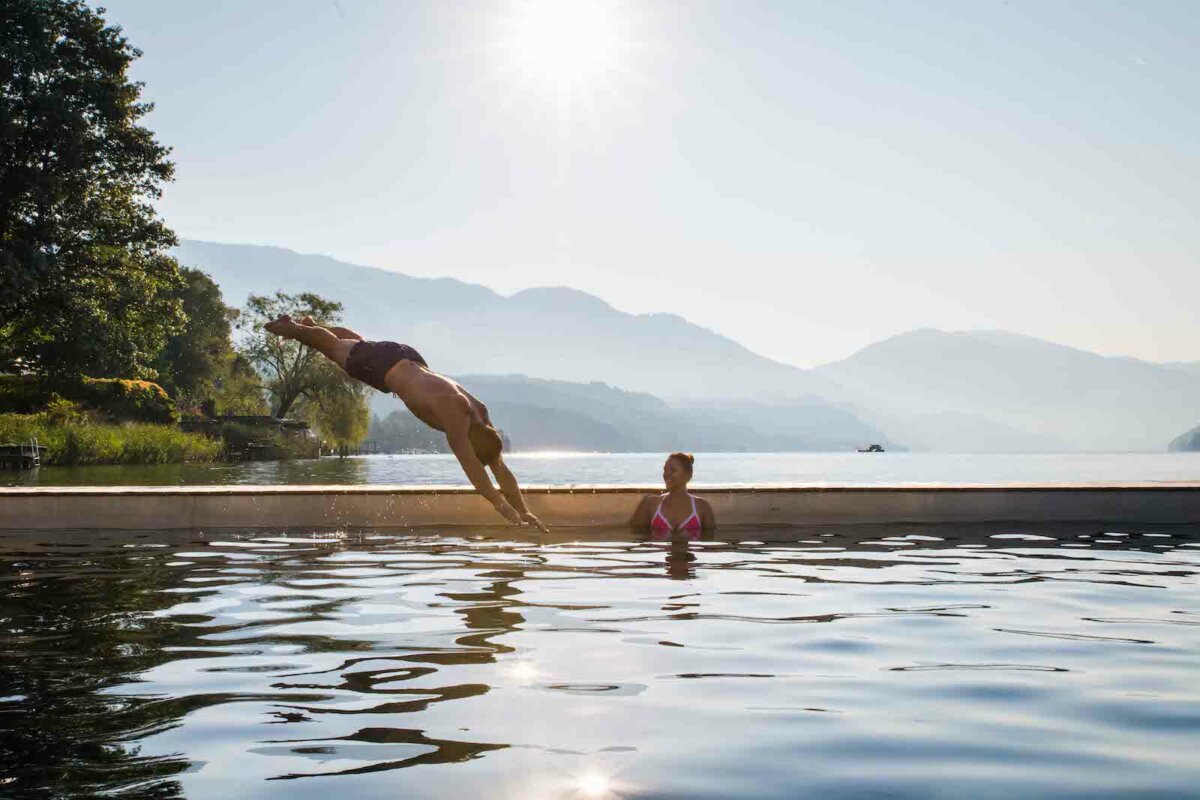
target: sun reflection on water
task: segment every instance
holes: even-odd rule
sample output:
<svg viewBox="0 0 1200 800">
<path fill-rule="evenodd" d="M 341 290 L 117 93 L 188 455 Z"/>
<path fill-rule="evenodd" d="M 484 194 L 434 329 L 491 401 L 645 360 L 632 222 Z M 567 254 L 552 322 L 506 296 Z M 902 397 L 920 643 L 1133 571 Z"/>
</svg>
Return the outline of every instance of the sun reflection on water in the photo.
<svg viewBox="0 0 1200 800">
<path fill-rule="evenodd" d="M 507 662 L 501 668 L 502 672 L 515 683 L 523 686 L 532 684 L 538 681 L 544 674 L 533 662 L 525 660 Z"/>
</svg>

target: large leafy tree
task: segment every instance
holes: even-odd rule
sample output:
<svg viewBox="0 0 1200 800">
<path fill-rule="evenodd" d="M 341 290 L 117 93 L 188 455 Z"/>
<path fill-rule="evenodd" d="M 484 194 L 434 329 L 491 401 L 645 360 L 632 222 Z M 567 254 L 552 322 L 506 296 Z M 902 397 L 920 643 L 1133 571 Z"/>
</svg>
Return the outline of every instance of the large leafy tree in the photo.
<svg viewBox="0 0 1200 800">
<path fill-rule="evenodd" d="M 231 338 L 232 326 L 238 315 L 238 311 L 225 305 L 218 285 L 203 271 L 184 267 L 181 271 L 182 280 L 175 295 L 180 301 L 185 320 L 181 329 L 169 338 L 154 363 L 160 385 L 176 399 L 205 399 L 211 396 L 215 380 L 220 380 L 223 364 L 233 353 Z"/>
<path fill-rule="evenodd" d="M 230 334 L 240 312 L 225 304 L 219 287 L 207 273 L 184 266 L 181 270 L 182 282 L 174 296 L 181 302 L 185 320 L 182 328 L 168 340 L 153 363 L 159 382 L 182 409 L 194 410 L 208 407 L 219 413 L 260 413 L 264 407 L 261 383 L 246 359 L 234 350 Z"/>
<path fill-rule="evenodd" d="M 151 362 L 183 318 L 176 292 L 180 280 L 177 262 L 165 253 L 177 240 L 156 214 L 153 204 L 174 172 L 169 153 L 140 122 L 153 106 L 141 100 L 142 84 L 130 81 L 127 68 L 141 53 L 101 15 L 78 0 L 0 0 L 0 369 L 131 377 L 155 377 Z"/>
<path fill-rule="evenodd" d="M 264 390 L 259 374 L 243 354 L 234 352 L 223 372 L 222 376 L 216 381 L 211 406 L 202 402 L 202 408 L 207 407 L 212 413 L 221 414 L 254 415 L 266 414 L 268 410 L 264 397 Z"/>
<path fill-rule="evenodd" d="M 305 399 L 298 404 L 302 416 L 311 421 L 321 439 L 333 446 L 343 456 L 367 437 L 370 424 L 370 415 L 366 397 L 367 388 L 362 383 L 340 379 L 330 381 L 319 391 L 313 393 L 312 399 Z"/>
<path fill-rule="evenodd" d="M 312 293 L 289 294 L 278 292 L 271 296 L 251 296 L 239 321 L 239 327 L 246 333 L 240 351 L 262 374 L 275 416 L 284 418 L 298 401 L 304 400 L 306 414 L 319 428 L 354 430 L 354 425 L 323 425 L 320 419 L 323 402 L 327 414 L 335 414 L 351 420 L 356 412 L 361 419 L 362 435 L 366 433 L 366 387 L 348 378 L 342 370 L 318 352 L 299 343 L 270 334 L 262 328 L 266 323 L 286 313 L 297 319 L 308 315 L 321 324 L 335 324 L 340 321 L 342 305 Z M 350 437 L 337 436 L 346 442 Z"/>
</svg>

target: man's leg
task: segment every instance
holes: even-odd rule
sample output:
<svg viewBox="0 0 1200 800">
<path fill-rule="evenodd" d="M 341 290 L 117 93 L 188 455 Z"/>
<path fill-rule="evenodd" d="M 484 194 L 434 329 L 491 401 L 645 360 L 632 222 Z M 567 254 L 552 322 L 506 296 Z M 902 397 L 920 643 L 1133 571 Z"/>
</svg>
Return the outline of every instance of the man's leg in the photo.
<svg viewBox="0 0 1200 800">
<path fill-rule="evenodd" d="M 328 358 L 344 368 L 349 352 L 358 341 L 347 339 L 342 339 L 323 327 L 299 325 L 287 315 L 266 324 L 263 328 L 271 333 L 298 341 L 319 351 Z"/>
<path fill-rule="evenodd" d="M 363 340 L 362 336 L 356 332 L 344 327 L 324 325 L 320 325 L 313 320 L 311 316 L 304 316 L 298 323 L 304 326 L 314 326 L 323 327 L 339 338 L 358 341 Z"/>
</svg>

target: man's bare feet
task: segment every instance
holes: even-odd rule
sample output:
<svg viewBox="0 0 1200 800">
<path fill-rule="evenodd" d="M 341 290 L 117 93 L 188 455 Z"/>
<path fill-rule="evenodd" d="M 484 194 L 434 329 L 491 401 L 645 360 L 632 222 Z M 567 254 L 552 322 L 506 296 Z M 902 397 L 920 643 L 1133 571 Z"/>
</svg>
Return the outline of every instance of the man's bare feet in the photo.
<svg viewBox="0 0 1200 800">
<path fill-rule="evenodd" d="M 265 331 L 278 335 L 286 335 L 289 331 L 291 326 L 296 324 L 289 315 L 285 314 L 277 319 L 267 323 L 263 326 Z"/>
<path fill-rule="evenodd" d="M 298 320 L 300 325 L 309 326 L 313 326 L 318 325 L 311 316 L 307 315 Z"/>
</svg>

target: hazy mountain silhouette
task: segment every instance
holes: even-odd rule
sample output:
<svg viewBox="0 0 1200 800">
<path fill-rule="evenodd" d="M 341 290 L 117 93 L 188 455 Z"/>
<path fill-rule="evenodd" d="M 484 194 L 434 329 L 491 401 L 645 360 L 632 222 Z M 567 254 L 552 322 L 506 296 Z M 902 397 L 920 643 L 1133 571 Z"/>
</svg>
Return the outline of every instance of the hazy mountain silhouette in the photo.
<svg viewBox="0 0 1200 800">
<path fill-rule="evenodd" d="M 1175 438 L 1169 444 L 1170 451 L 1200 451 L 1200 424 Z"/>
<path fill-rule="evenodd" d="M 212 274 L 229 303 L 241 306 L 250 293 L 313 291 L 344 303 L 346 321 L 370 338 L 396 339 L 416 345 L 437 370 L 470 377 L 469 384 L 506 422 L 517 446 L 601 449 L 845 449 L 877 440 L 918 449 L 973 451 L 1159 450 L 1195 423 L 1200 407 L 1200 363 L 1155 364 L 1128 358 L 1112 358 L 1012 333 L 917 330 L 870 345 L 846 360 L 806 370 L 767 359 L 725 337 L 671 314 L 634 315 L 618 311 L 594 296 L 569 288 L 535 288 L 506 297 L 486 288 L 451 279 L 418 278 L 279 248 L 184 241 L 177 252 L 182 261 Z M 399 406 L 380 395 L 373 405 L 382 415 Z"/>
<path fill-rule="evenodd" d="M 680 450 L 737 452 L 821 450 L 851 450 L 865 442 L 889 442 L 882 432 L 820 401 L 809 401 L 790 411 L 790 425 L 776 425 L 782 414 L 755 416 L 737 406 L 705 408 L 678 407 L 645 393 L 630 392 L 596 382 L 586 384 L 544 380 L 520 376 L 463 375 L 454 377 L 485 401 L 492 419 L 510 439 L 514 450 L 559 450 L 657 452 Z M 377 393 L 372 398 L 372 411 L 383 420 L 396 412 L 407 413 L 398 399 Z M 406 419 L 392 419 L 391 426 L 406 431 L 413 424 Z M 410 432 L 404 440 L 416 441 Z"/>
<path fill-rule="evenodd" d="M 842 387 L 839 395 L 872 412 L 863 417 L 879 423 L 878 414 L 892 422 L 883 427 L 898 438 L 897 424 L 912 435 L 916 418 L 951 419 L 950 415 L 966 415 L 1040 437 L 1054 450 L 1056 441 L 1071 450 L 1161 450 L 1178 432 L 1195 423 L 1200 405 L 1200 372 L 1128 358 L 1107 357 L 1037 339 L 1004 332 L 946 332 L 922 329 L 875 343 L 846 360 L 816 368 L 818 375 Z M 914 435 L 913 445 L 926 444 Z"/>
<path fill-rule="evenodd" d="M 486 288 L 450 279 L 417 278 L 386 270 L 349 264 L 320 255 L 301 255 L 282 248 L 223 244 L 184 240 L 177 251 L 181 261 L 213 275 L 229 304 L 241 306 L 250 293 L 311 291 L 344 304 L 346 321 L 368 337 L 405 341 L 415 345 L 435 368 L 451 374 L 520 374 L 582 383 L 596 380 L 669 399 L 677 397 L 729 397 L 821 395 L 819 384 L 803 370 L 762 357 L 729 339 L 671 314 L 634 315 L 618 311 L 594 296 L 568 288 L 531 288 L 507 298 Z"/>
<path fill-rule="evenodd" d="M 1187 372 L 1191 374 L 1200 375 L 1200 362 L 1166 362 L 1163 366 Z"/>
<path fill-rule="evenodd" d="M 845 410 L 834 409 L 812 392 L 813 379 L 803 370 L 767 359 L 726 338 L 670 314 L 634 315 L 620 312 L 594 296 L 568 288 L 534 288 L 505 297 L 483 287 L 449 279 L 418 278 L 273 247 L 222 244 L 184 240 L 177 251 L 182 262 L 208 272 L 220 286 L 227 303 L 241 307 L 250 294 L 311 291 L 345 304 L 344 320 L 366 337 L 403 340 L 416 346 L 436 370 L 459 376 L 485 401 L 518 449 L 652 450 L 678 448 L 697 450 L 844 450 L 887 437 Z M 811 418 L 791 431 L 722 419 L 720 414 L 687 412 L 647 393 L 674 398 L 790 398 L 798 414 Z M 401 407 L 396 399 L 375 393 L 371 409 L 382 418 Z"/>
</svg>

